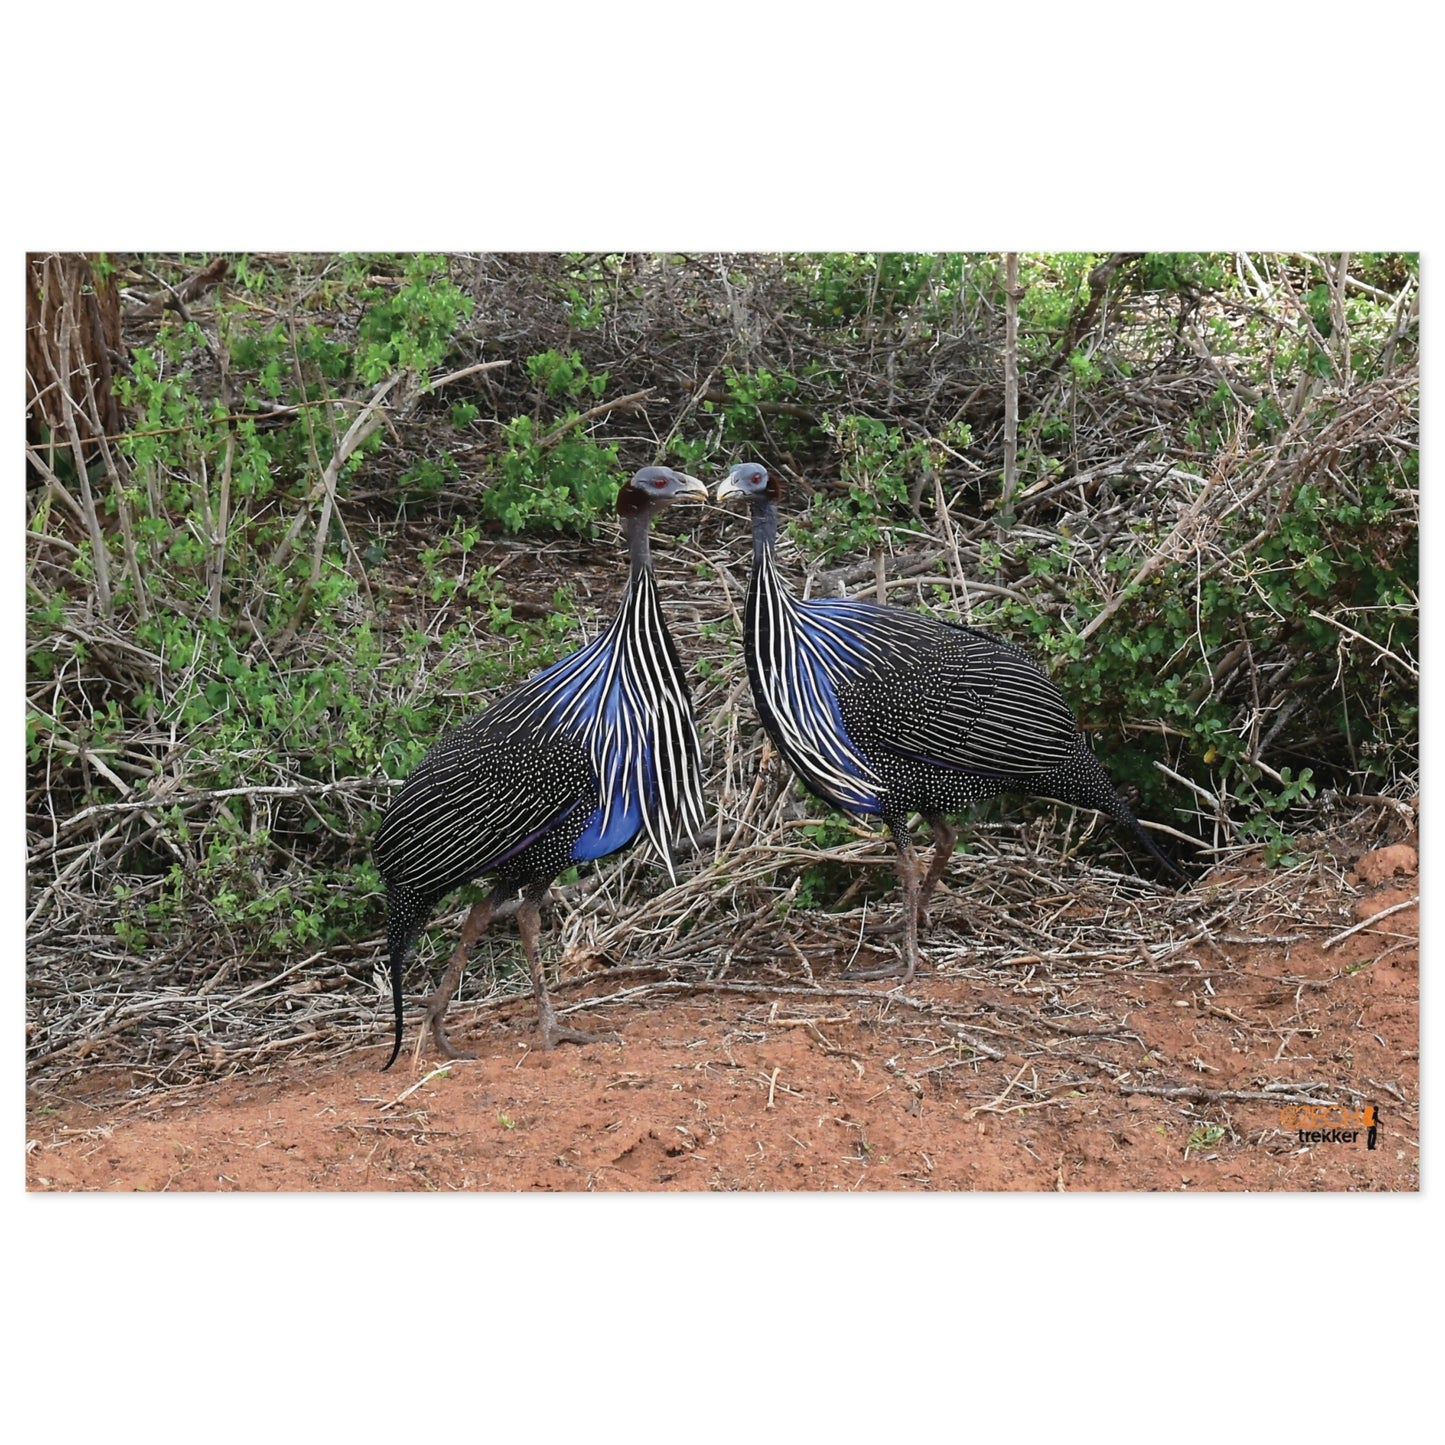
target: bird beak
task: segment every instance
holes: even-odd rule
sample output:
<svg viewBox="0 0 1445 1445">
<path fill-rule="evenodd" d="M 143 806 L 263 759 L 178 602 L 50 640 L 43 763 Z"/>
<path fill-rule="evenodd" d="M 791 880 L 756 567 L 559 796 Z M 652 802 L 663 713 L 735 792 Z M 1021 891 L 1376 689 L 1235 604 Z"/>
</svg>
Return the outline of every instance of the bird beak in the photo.
<svg viewBox="0 0 1445 1445">
<path fill-rule="evenodd" d="M 675 494 L 675 498 L 694 497 L 706 501 L 709 494 L 706 484 L 700 480 L 687 474 L 676 473 L 683 484 L 679 491 Z"/>
<path fill-rule="evenodd" d="M 743 488 L 735 482 L 730 472 L 718 485 L 715 495 L 716 501 L 721 502 L 730 497 L 743 494 Z"/>
</svg>

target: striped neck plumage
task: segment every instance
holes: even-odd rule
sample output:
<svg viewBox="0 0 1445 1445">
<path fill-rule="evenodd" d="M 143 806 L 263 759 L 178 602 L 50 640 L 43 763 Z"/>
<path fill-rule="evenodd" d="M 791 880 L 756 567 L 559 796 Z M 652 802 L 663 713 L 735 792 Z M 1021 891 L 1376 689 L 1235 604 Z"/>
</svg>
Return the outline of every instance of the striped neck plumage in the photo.
<svg viewBox="0 0 1445 1445">
<path fill-rule="evenodd" d="M 597 639 L 603 679 L 589 735 L 594 760 L 603 781 L 603 830 L 608 816 L 629 797 L 640 802 L 642 827 L 675 884 L 676 878 L 669 844 L 681 835 L 698 836 L 704 821 L 700 749 L 685 679 L 662 616 L 649 550 L 649 513 L 644 510 L 625 519 L 631 571 L 623 601 L 607 633 Z"/>
<path fill-rule="evenodd" d="M 826 603 L 799 601 L 776 568 L 777 505 L 765 496 L 752 501 L 754 560 L 744 617 L 746 654 L 756 702 L 776 745 L 809 786 L 836 806 L 867 814 L 882 811 L 883 784 L 850 741 L 840 712 L 837 688 L 883 654 L 865 619 L 849 615 L 834 617 Z"/>
<path fill-rule="evenodd" d="M 626 518 L 625 529 L 630 562 L 628 582 L 621 605 L 611 627 L 619 638 L 636 640 L 641 632 L 665 631 L 658 602 L 656 581 L 650 554 L 650 515 L 645 511 Z"/>
</svg>

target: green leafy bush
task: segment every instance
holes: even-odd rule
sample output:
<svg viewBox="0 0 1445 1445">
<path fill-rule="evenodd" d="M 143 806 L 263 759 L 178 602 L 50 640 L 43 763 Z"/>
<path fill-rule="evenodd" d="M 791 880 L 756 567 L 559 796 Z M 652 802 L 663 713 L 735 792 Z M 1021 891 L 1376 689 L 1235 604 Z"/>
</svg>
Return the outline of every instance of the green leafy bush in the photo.
<svg viewBox="0 0 1445 1445">
<path fill-rule="evenodd" d="M 792 523 L 793 536 L 813 554 L 832 560 L 853 555 L 867 555 L 882 544 L 889 525 L 903 522 L 909 515 L 911 490 L 920 489 L 943 467 L 943 453 L 935 440 L 909 438 L 900 428 L 861 414 L 824 418 L 824 429 L 837 450 L 841 488 L 818 497 L 806 515 Z M 967 423 L 950 428 L 943 441 L 960 448 L 968 446 L 971 436 Z M 932 510 L 931 487 L 927 499 Z"/>
</svg>

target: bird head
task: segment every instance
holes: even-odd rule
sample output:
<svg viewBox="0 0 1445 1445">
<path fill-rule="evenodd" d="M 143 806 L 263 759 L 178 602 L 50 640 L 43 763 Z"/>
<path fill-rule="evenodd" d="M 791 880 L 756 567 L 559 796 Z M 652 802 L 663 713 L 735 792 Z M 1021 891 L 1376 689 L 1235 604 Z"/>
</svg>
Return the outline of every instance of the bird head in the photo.
<svg viewBox="0 0 1445 1445">
<path fill-rule="evenodd" d="M 720 502 L 726 499 L 739 496 L 754 500 L 765 496 L 774 501 L 779 498 L 780 486 L 762 465 L 750 462 L 734 465 L 717 486 L 716 500 Z"/>
<path fill-rule="evenodd" d="M 659 509 L 682 497 L 691 497 L 706 501 L 709 491 L 704 483 L 693 477 L 664 466 L 650 466 L 637 471 L 619 493 L 617 503 L 617 512 L 625 517 L 646 510 Z"/>
</svg>

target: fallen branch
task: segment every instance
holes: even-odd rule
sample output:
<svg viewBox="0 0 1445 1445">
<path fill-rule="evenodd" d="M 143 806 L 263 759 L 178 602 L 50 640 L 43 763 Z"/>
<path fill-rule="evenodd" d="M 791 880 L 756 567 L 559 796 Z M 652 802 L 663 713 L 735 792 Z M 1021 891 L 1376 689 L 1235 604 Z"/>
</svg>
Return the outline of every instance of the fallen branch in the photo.
<svg viewBox="0 0 1445 1445">
<path fill-rule="evenodd" d="M 465 378 L 505 367 L 510 364 L 507 359 L 478 363 L 427 381 L 427 389 L 435 391 Z"/>
<path fill-rule="evenodd" d="M 257 797 L 264 796 L 287 797 L 320 796 L 332 793 L 400 788 L 401 780 L 366 778 L 311 785 L 273 785 L 241 786 L 225 789 L 203 790 L 187 794 L 154 796 L 143 799 L 93 805 L 82 810 L 59 825 L 56 836 L 65 835 L 74 828 L 93 817 L 163 807 L 187 807 L 200 803 L 236 797 Z"/>
<path fill-rule="evenodd" d="M 1349 627 L 1337 619 L 1312 609 L 1308 615 L 1330 625 L 1352 638 L 1366 643 L 1382 655 L 1396 663 L 1418 679 L 1419 671 L 1416 666 L 1368 637 Z"/>
<path fill-rule="evenodd" d="M 1254 1102 L 1288 1103 L 1331 1106 L 1317 1095 L 1307 1095 L 1297 1092 L 1242 1090 L 1215 1090 L 1196 1085 L 1168 1086 L 1136 1085 L 1120 1084 L 1119 1089 L 1122 1094 L 1176 1098 L 1205 1103 Z"/>
<path fill-rule="evenodd" d="M 564 422 L 541 439 L 538 444 L 539 448 L 545 450 L 553 445 L 569 432 L 591 420 L 614 411 L 624 409 L 638 410 L 643 408 L 656 388 L 650 387 L 641 391 L 598 405 Z"/>
<path fill-rule="evenodd" d="M 1418 905 L 1420 898 L 1417 893 L 1411 898 L 1384 909 L 1344 931 L 1324 941 L 1321 945 L 1323 949 L 1328 949 L 1363 930 L 1367 929 L 1379 921 L 1404 910 Z"/>
</svg>

